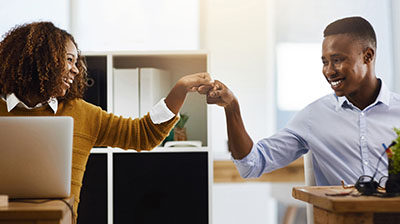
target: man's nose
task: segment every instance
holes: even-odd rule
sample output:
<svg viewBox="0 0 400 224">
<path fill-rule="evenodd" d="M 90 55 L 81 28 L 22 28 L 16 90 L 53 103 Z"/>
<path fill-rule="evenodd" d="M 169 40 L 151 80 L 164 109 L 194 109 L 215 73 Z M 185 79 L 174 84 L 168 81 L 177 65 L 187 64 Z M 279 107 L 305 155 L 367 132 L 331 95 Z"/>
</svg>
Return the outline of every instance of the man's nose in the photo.
<svg viewBox="0 0 400 224">
<path fill-rule="evenodd" d="M 337 72 L 333 64 L 334 63 L 330 63 L 325 67 L 324 72 L 325 76 L 329 77 L 336 74 Z"/>
</svg>

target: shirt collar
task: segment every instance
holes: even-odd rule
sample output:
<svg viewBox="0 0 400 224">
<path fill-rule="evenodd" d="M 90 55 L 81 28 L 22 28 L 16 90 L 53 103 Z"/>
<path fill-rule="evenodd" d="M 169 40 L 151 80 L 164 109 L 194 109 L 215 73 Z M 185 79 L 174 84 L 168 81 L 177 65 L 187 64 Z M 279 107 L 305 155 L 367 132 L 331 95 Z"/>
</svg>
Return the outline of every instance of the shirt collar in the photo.
<svg viewBox="0 0 400 224">
<path fill-rule="evenodd" d="M 367 107 L 368 108 L 373 105 L 376 105 L 377 103 L 381 103 L 385 105 L 389 106 L 391 94 L 390 90 L 387 87 L 381 79 L 379 79 L 381 83 L 381 86 L 380 91 L 374 103 Z M 337 110 L 341 107 L 349 106 L 349 105 L 353 106 L 353 104 L 344 96 L 340 97 L 335 94 L 336 100 L 337 98 L 336 110 Z"/>
<path fill-rule="evenodd" d="M 18 107 L 22 107 L 28 109 L 33 109 L 45 106 L 45 104 L 40 103 L 34 106 L 35 107 L 30 107 L 28 106 L 24 103 L 13 93 L 6 95 L 5 99 L 7 106 L 7 108 L 8 112 L 9 112 L 18 106 Z M 57 113 L 58 106 L 58 102 L 57 98 L 53 97 L 47 101 L 47 103 L 53 111 L 55 115 L 56 111 Z"/>
</svg>

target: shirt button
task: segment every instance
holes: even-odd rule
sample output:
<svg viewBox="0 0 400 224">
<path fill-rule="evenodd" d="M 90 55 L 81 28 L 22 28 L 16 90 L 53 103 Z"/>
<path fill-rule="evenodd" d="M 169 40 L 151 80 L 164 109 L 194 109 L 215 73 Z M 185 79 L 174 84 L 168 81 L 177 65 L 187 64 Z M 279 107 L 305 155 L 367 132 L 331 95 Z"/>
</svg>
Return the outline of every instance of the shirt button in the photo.
<svg viewBox="0 0 400 224">
<path fill-rule="evenodd" d="M 364 112 L 361 112 L 361 116 L 364 116 Z"/>
<path fill-rule="evenodd" d="M 368 165 L 368 161 L 366 160 L 364 160 L 364 164 L 367 165 Z"/>
<path fill-rule="evenodd" d="M 365 136 L 361 136 L 361 140 L 364 140 L 365 138 Z"/>
</svg>

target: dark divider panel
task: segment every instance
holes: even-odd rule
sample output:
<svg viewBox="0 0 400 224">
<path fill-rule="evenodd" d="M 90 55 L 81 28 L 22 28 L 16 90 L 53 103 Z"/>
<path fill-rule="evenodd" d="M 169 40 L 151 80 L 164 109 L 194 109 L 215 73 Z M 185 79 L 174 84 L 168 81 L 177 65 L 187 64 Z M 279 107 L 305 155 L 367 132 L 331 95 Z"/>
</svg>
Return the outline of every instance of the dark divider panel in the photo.
<svg viewBox="0 0 400 224">
<path fill-rule="evenodd" d="M 107 224 L 108 218 L 107 211 L 108 213 L 107 181 L 108 183 L 107 174 L 107 153 L 94 153 L 89 156 L 89 158 L 83 180 L 83 185 L 81 190 L 80 199 L 80 203 L 78 209 L 78 224 Z"/>
<path fill-rule="evenodd" d="M 107 110 L 107 60 L 106 56 L 85 56 L 86 61 L 88 70 L 87 72 L 88 74 L 88 79 L 87 81 L 88 87 L 84 95 L 84 99 L 88 102 L 101 107 L 103 110 Z"/>
<path fill-rule="evenodd" d="M 189 223 L 194 224 L 208 224 L 208 159 L 207 152 L 189 152 L 177 153 L 173 152 L 165 153 L 113 153 L 113 160 L 114 221 L 114 224 L 136 223 L 139 224 L 185 224 Z"/>
</svg>

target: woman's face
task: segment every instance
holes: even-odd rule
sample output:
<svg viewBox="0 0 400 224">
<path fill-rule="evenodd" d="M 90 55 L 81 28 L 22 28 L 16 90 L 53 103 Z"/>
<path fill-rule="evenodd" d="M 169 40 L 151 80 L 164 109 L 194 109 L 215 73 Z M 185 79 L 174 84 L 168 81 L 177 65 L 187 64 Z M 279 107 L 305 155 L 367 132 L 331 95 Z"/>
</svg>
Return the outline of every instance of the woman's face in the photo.
<svg viewBox="0 0 400 224">
<path fill-rule="evenodd" d="M 79 71 L 77 67 L 78 53 L 76 48 L 74 44 L 71 40 L 68 40 L 66 46 L 66 50 L 67 54 L 66 55 L 66 71 L 62 76 L 62 80 L 63 80 L 62 84 L 60 88 L 60 92 L 57 97 L 60 97 L 65 96 L 69 88 L 70 88 L 74 81 L 75 76 L 78 75 Z"/>
</svg>

